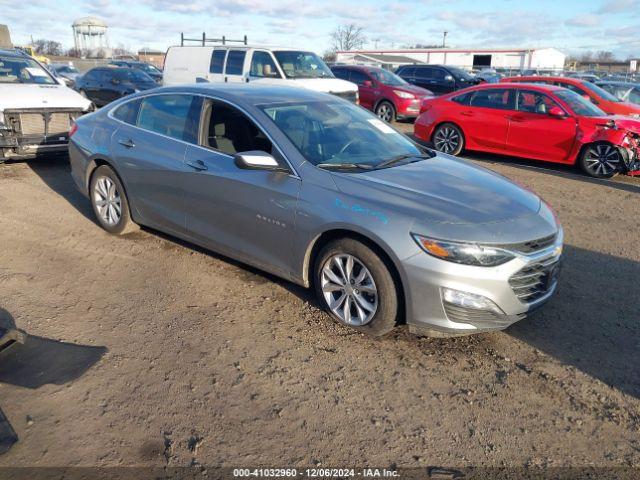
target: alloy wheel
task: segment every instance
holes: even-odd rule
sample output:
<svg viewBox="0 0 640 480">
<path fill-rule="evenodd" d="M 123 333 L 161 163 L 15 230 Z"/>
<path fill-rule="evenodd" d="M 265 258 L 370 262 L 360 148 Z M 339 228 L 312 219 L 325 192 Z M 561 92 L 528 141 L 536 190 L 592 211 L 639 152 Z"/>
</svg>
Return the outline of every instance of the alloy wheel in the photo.
<svg viewBox="0 0 640 480">
<path fill-rule="evenodd" d="M 460 136 L 459 132 L 455 129 L 446 125 L 445 127 L 439 128 L 434 137 L 434 144 L 436 149 L 443 152 L 448 154 L 455 151 L 458 147 L 460 143 Z"/>
<path fill-rule="evenodd" d="M 101 176 L 96 180 L 94 188 L 94 201 L 99 216 L 107 225 L 112 226 L 117 225 L 120 221 L 122 214 L 122 200 L 115 184 L 112 179 L 105 176 Z"/>
<path fill-rule="evenodd" d="M 586 167 L 589 172 L 596 176 L 607 176 L 611 174 L 619 168 L 621 159 L 619 150 L 611 145 L 599 144 L 589 148 L 586 155 L 585 160 Z"/>
<path fill-rule="evenodd" d="M 376 313 L 378 306 L 378 291 L 372 275 L 362 262 L 352 255 L 348 254 L 335 254 L 325 262 L 321 272 L 321 288 L 324 299 L 331 310 L 343 323 L 353 326 L 362 326 L 370 322 Z"/>
<path fill-rule="evenodd" d="M 384 103 L 377 107 L 377 116 L 384 121 L 388 123 L 392 122 L 393 113 L 391 108 L 388 104 Z"/>
</svg>

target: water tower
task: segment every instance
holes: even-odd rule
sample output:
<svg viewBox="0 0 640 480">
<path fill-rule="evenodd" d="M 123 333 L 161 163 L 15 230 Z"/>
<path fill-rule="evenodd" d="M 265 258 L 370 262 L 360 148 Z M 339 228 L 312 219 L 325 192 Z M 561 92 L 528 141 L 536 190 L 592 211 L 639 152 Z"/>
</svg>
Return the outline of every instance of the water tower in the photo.
<svg viewBox="0 0 640 480">
<path fill-rule="evenodd" d="M 85 17 L 75 20 L 72 26 L 74 37 L 75 49 L 79 52 L 82 57 L 97 57 L 102 52 L 107 55 L 109 47 L 107 32 L 108 27 L 104 21 L 96 17 Z"/>
</svg>

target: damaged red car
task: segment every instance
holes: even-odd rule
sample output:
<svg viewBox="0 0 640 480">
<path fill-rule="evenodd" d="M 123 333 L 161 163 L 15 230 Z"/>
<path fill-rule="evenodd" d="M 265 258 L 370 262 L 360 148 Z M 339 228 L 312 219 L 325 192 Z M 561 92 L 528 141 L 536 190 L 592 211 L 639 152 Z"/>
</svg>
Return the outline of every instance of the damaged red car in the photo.
<svg viewBox="0 0 640 480">
<path fill-rule="evenodd" d="M 624 116 L 610 116 L 595 105 L 576 93 L 561 87 L 543 85 L 502 83 L 481 85 L 423 101 L 420 115 L 414 125 L 414 135 L 422 140 L 432 142 L 435 149 L 451 155 L 459 155 L 464 149 L 495 153 L 565 164 L 578 164 L 590 177 L 609 178 L 620 172 L 635 175 L 640 173 L 640 121 Z"/>
</svg>

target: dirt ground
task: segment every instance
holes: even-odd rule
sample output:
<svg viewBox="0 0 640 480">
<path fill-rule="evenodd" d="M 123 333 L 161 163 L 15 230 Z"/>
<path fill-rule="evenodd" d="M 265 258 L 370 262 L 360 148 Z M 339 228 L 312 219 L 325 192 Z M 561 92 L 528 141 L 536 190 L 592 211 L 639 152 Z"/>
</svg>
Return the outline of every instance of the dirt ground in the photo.
<svg viewBox="0 0 640 480">
<path fill-rule="evenodd" d="M 0 164 L 0 325 L 15 325 L 29 334 L 26 344 L 0 356 L 0 407 L 20 439 L 0 460 L 0 466 L 178 466 L 194 464 L 217 466 L 400 466 L 640 466 L 640 179 L 625 178 L 595 182 L 572 170 L 475 155 L 473 159 L 539 192 L 556 210 L 565 230 L 566 250 L 559 294 L 546 308 L 503 332 L 453 339 L 416 338 L 402 330 L 382 341 L 364 337 L 334 323 L 319 310 L 310 292 L 217 255 L 145 229 L 123 238 L 109 236 L 94 223 L 89 202 L 74 189 L 66 159 Z"/>
</svg>

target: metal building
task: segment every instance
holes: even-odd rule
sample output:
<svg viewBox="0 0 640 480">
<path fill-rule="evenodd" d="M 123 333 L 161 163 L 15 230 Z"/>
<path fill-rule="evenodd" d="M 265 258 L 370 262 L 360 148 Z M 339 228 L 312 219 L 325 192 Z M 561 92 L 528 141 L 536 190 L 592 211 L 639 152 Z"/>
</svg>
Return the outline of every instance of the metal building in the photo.
<svg viewBox="0 0 640 480">
<path fill-rule="evenodd" d="M 90 16 L 77 19 L 72 26 L 74 38 L 75 48 L 80 53 L 82 57 L 97 57 L 102 55 L 109 56 L 109 44 L 107 32 L 108 28 L 107 24 L 99 18 Z"/>
<path fill-rule="evenodd" d="M 363 59 L 368 59 L 370 63 L 379 65 L 388 68 L 395 68 L 412 60 L 415 63 L 438 64 L 456 66 L 469 70 L 473 69 L 492 68 L 515 70 L 559 70 L 564 68 L 566 55 L 554 48 L 524 48 L 502 49 L 469 49 L 447 48 L 432 48 L 428 49 L 374 50 L 344 51 L 336 51 L 336 63 L 368 63 Z"/>
</svg>

